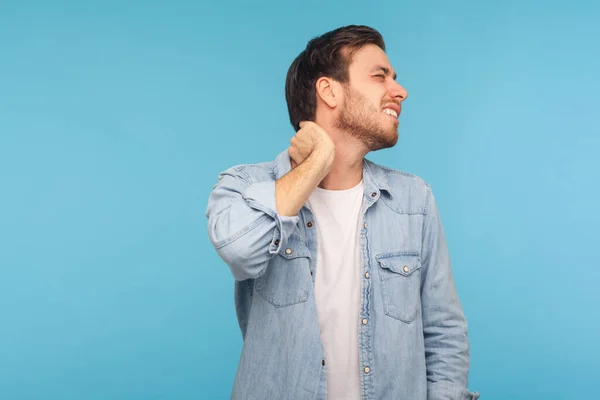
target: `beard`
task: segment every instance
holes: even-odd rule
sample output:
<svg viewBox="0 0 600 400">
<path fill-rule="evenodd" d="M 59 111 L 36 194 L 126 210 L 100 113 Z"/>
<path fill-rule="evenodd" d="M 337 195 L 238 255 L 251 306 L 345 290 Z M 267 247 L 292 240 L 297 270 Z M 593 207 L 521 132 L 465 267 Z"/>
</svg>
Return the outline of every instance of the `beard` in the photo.
<svg viewBox="0 0 600 400">
<path fill-rule="evenodd" d="M 382 110 L 378 109 L 372 105 L 370 101 L 359 92 L 348 86 L 345 90 L 346 97 L 336 124 L 336 128 L 346 132 L 363 143 L 367 147 L 369 151 L 374 151 L 392 147 L 398 142 L 398 125 L 383 120 L 382 115 Z"/>
</svg>

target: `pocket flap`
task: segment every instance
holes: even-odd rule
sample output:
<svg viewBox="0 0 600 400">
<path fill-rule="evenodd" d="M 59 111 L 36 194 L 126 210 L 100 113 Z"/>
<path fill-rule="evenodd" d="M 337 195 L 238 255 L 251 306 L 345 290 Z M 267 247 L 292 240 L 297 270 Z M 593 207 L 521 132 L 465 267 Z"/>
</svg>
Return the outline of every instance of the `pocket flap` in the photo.
<svg viewBox="0 0 600 400">
<path fill-rule="evenodd" d="M 282 246 L 278 254 L 287 259 L 292 259 L 300 257 L 310 257 L 310 252 L 308 248 L 304 242 L 301 238 L 295 235 L 291 235 L 288 239 L 286 246 Z"/>
<path fill-rule="evenodd" d="M 421 268 L 420 258 L 418 254 L 410 253 L 387 253 L 378 255 L 377 254 L 376 258 L 381 267 L 404 276 L 408 276 L 417 270 Z"/>
</svg>

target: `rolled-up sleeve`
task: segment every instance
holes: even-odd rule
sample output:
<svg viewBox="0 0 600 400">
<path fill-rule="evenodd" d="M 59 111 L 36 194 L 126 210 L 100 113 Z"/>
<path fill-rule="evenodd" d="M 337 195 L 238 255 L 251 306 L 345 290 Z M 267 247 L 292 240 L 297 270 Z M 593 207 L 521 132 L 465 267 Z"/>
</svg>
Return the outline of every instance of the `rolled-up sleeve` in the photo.
<svg viewBox="0 0 600 400">
<path fill-rule="evenodd" d="M 462 309 L 454 282 L 448 250 L 443 228 L 433 194 L 429 186 L 427 196 L 423 233 L 423 254 L 422 261 L 424 273 L 421 293 L 423 326 L 428 386 L 428 400 L 477 400 L 480 394 L 467 389 L 470 364 L 470 351 L 467 333 L 468 329 L 467 322 Z"/>
<path fill-rule="evenodd" d="M 277 213 L 276 208 L 275 181 L 267 181 L 250 184 L 246 189 L 243 196 L 250 207 L 262 211 L 273 219 L 275 223 L 273 237 L 269 251 L 271 254 L 275 254 L 287 243 L 287 239 L 293 231 L 299 220 L 299 216 L 282 216 Z"/>
<path fill-rule="evenodd" d="M 228 264 L 235 279 L 239 281 L 262 276 L 266 270 L 269 261 L 287 242 L 289 236 L 299 220 L 299 216 L 281 216 L 276 212 L 275 181 L 267 181 L 251 183 L 243 173 L 243 167 L 235 167 L 221 173 L 209 197 L 206 213 L 208 220 L 208 235 L 219 256 Z"/>
</svg>

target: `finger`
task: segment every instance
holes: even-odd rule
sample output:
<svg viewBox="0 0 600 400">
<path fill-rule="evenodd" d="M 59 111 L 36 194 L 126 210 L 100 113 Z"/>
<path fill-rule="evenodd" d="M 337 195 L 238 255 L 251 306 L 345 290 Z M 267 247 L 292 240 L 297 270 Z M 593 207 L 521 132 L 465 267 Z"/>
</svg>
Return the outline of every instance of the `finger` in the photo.
<svg viewBox="0 0 600 400">
<path fill-rule="evenodd" d="M 290 157 L 296 161 L 298 157 L 298 153 L 295 148 L 291 147 L 288 149 L 288 153 Z"/>
</svg>

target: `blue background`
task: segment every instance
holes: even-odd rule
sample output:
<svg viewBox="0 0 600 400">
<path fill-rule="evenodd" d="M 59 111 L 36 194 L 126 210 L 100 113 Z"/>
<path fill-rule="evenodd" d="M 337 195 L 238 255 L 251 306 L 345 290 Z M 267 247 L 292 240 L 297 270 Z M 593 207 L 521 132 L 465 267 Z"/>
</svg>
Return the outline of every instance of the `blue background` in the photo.
<svg viewBox="0 0 600 400">
<path fill-rule="evenodd" d="M 387 42 L 389 58 L 410 95 L 404 105 L 398 146 L 368 155 L 371 160 L 419 175 L 432 184 L 446 230 L 459 293 L 470 324 L 472 363 L 469 387 L 488 399 L 597 399 L 600 354 L 599 178 L 600 6 L 591 2 L 502 1 L 336 2 L 225 2 L 219 6 L 181 1 L 145 1 L 1 2 L 0 10 L 0 399 L 225 399 L 229 396 L 242 344 L 233 306 L 233 278 L 208 241 L 204 214 L 207 198 L 219 172 L 231 165 L 269 160 L 288 146 L 291 135 L 283 89 L 287 67 L 311 37 L 345 24 L 368 24 L 380 30 Z"/>
</svg>

